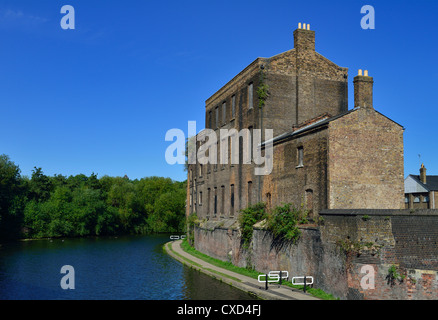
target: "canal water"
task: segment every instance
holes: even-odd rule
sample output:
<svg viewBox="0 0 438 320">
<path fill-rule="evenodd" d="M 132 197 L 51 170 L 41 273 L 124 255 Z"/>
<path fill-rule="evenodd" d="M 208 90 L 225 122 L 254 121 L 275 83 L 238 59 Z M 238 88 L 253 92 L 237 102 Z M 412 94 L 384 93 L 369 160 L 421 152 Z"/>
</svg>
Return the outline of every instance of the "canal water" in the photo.
<svg viewBox="0 0 438 320">
<path fill-rule="evenodd" d="M 162 245 L 169 241 L 169 235 L 151 235 L 149 236 L 133 236 L 75 239 L 29 241 L 3 244 L 0 248 L 0 300 L 7 300 L 198 300 L 248 300 L 255 299 L 246 293 L 185 266 L 165 253 Z M 62 290 L 61 283 L 62 277 L 73 275 L 69 273 L 61 274 L 61 268 L 66 265 L 74 268 L 74 290 Z"/>
</svg>

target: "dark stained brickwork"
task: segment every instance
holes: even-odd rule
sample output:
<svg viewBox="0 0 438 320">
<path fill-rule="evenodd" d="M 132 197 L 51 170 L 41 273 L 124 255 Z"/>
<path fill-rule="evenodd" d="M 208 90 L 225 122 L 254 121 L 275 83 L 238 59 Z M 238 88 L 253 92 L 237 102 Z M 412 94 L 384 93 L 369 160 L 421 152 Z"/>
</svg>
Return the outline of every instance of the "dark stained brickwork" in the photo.
<svg viewBox="0 0 438 320">
<path fill-rule="evenodd" d="M 206 101 L 206 127 L 219 133 L 220 129 L 274 129 L 273 169 L 271 174 L 259 177 L 254 174 L 255 164 L 242 164 L 242 147 L 239 151 L 239 164 L 193 164 L 188 166 L 187 214 L 195 212 L 201 222 L 194 234 L 196 248 L 209 255 L 242 266 L 250 266 L 261 272 L 284 269 L 297 276 L 310 275 L 315 277 L 316 286 L 343 299 L 437 299 L 438 247 L 438 212 L 427 210 L 418 211 L 404 210 L 403 127 L 385 116 L 373 108 L 373 78 L 366 73 L 354 77 L 355 107 L 348 110 L 348 69 L 338 66 L 315 51 L 315 31 L 299 29 L 294 32 L 294 48 L 270 58 L 258 58 L 226 84 Z M 261 201 L 266 202 L 268 209 L 288 202 L 306 208 L 310 213 L 310 225 L 300 226 L 301 236 L 296 244 L 275 242 L 268 231 L 256 225 L 250 249 L 241 247 L 241 236 L 237 220 L 240 210 Z M 361 287 L 363 266 L 371 266 L 375 273 L 375 288 L 371 290 Z M 405 281 L 388 281 L 388 270 L 394 265 Z M 257 90 L 263 86 L 269 95 L 261 105 Z"/>
</svg>

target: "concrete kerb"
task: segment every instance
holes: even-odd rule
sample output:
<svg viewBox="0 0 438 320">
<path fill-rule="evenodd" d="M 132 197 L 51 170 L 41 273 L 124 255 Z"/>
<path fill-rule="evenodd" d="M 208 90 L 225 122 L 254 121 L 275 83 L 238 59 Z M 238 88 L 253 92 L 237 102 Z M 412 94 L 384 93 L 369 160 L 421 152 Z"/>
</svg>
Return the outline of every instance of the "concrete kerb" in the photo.
<svg viewBox="0 0 438 320">
<path fill-rule="evenodd" d="M 255 279 L 218 267 L 202 260 L 189 254 L 182 249 L 181 246 L 182 240 L 167 242 L 164 247 L 167 253 L 175 259 L 188 266 L 203 273 L 257 297 L 264 300 L 321 300 L 310 295 L 286 286 L 270 285 L 268 290 L 264 290 L 264 284 L 260 283 Z M 170 244 L 171 249 L 168 248 Z"/>
</svg>

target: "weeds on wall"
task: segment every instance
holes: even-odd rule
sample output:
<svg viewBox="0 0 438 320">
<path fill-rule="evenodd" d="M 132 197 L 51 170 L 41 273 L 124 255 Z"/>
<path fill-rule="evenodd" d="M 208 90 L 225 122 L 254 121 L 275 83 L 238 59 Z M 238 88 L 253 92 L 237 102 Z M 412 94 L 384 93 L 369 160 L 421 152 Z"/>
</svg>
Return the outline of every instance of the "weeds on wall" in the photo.
<svg viewBox="0 0 438 320">
<path fill-rule="evenodd" d="M 260 80 L 259 85 L 257 89 L 257 92 L 259 104 L 259 108 L 262 108 L 266 103 L 266 101 L 269 95 L 269 87 L 265 82 L 265 77 L 262 71 L 260 74 Z"/>
<path fill-rule="evenodd" d="M 387 283 L 392 286 L 395 285 L 396 281 L 397 281 L 400 283 L 402 283 L 406 277 L 405 275 L 401 274 L 399 270 L 396 265 L 392 264 L 390 268 L 388 270 L 388 274 L 386 277 Z"/>
<path fill-rule="evenodd" d="M 245 209 L 241 210 L 238 220 L 240 226 L 242 246 L 244 249 L 248 249 L 252 240 L 253 232 L 253 225 L 267 218 L 266 205 L 265 203 L 259 203 L 249 207 Z"/>
<path fill-rule="evenodd" d="M 187 218 L 187 225 L 188 237 L 188 241 L 191 246 L 194 246 L 194 230 L 195 226 L 199 226 L 199 221 L 196 212 L 192 212 Z"/>
<path fill-rule="evenodd" d="M 301 209 L 296 208 L 291 204 L 284 204 L 284 205 L 275 207 L 272 212 L 268 217 L 267 222 L 267 229 L 271 231 L 273 235 L 276 240 L 285 241 L 291 241 L 295 244 L 302 232 L 299 230 L 298 225 L 308 223 L 307 216 L 307 212 Z"/>
<path fill-rule="evenodd" d="M 276 207 L 269 213 L 266 212 L 266 203 L 259 203 L 241 211 L 239 217 L 239 223 L 241 232 L 242 246 L 244 249 L 248 249 L 252 240 L 253 234 L 253 226 L 260 221 L 266 220 L 265 228 L 272 233 L 276 241 L 291 241 L 295 244 L 301 234 L 298 225 L 308 223 L 307 217 L 307 213 L 305 210 L 297 208 L 291 204 L 285 204 Z"/>
</svg>

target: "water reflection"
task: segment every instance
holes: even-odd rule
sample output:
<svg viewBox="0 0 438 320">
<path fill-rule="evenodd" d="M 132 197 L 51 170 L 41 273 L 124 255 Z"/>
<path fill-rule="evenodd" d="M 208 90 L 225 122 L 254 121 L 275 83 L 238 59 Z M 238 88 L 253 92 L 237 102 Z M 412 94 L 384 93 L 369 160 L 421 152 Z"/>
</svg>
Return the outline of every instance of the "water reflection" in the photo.
<svg viewBox="0 0 438 320">
<path fill-rule="evenodd" d="M 187 267 L 176 261 L 164 252 L 162 246 L 169 239 L 169 235 L 155 235 L 153 236 L 140 236 L 76 239 L 32 241 L 7 244 L 0 247 L 0 299 L 57 300 L 55 299 L 118 300 L 224 300 L 230 299 L 235 300 L 253 299 L 248 294 Z M 63 276 L 60 272 L 63 265 L 72 265 L 75 270 L 75 290 L 61 290 L 60 281 Z"/>
</svg>

